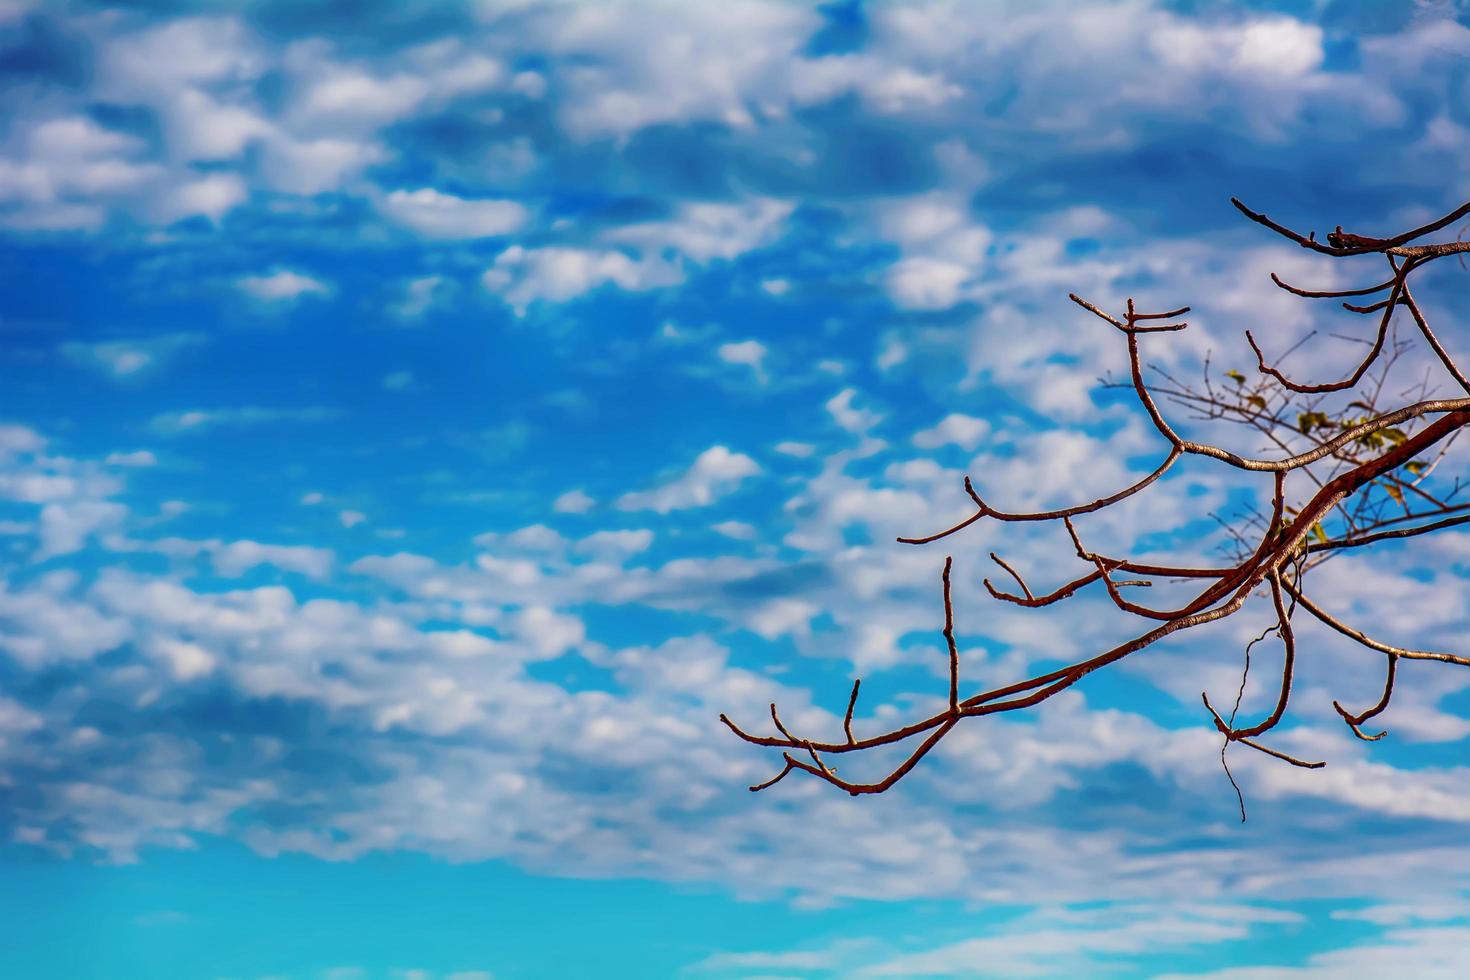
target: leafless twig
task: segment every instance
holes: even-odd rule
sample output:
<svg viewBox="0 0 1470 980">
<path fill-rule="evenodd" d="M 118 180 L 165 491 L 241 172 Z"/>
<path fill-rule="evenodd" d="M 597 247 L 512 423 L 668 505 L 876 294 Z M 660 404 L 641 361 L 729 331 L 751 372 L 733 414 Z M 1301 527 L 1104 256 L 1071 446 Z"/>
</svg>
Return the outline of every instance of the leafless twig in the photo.
<svg viewBox="0 0 1470 980">
<path fill-rule="evenodd" d="M 797 769 L 855 795 L 882 793 L 903 778 L 963 719 L 1031 708 L 1070 688 L 1086 677 L 1172 635 L 1232 616 L 1261 586 L 1268 588 L 1275 622 L 1246 647 L 1246 671 L 1252 647 L 1274 632 L 1284 648 L 1281 679 L 1273 709 L 1255 725 L 1236 726 L 1246 677 L 1227 721 L 1202 693 L 1205 707 L 1226 748 L 1236 742 L 1298 767 L 1319 768 L 1325 763 L 1305 761 L 1257 741 L 1282 721 L 1288 708 L 1299 645 L 1291 616 L 1299 605 L 1317 622 L 1387 657 L 1386 679 L 1380 701 L 1356 714 L 1332 702 L 1355 736 L 1376 741 L 1360 727 L 1389 708 L 1400 660 L 1431 660 L 1470 667 L 1470 657 L 1393 646 L 1350 626 L 1305 594 L 1307 572 L 1340 553 L 1470 523 L 1470 505 L 1453 502 L 1461 487 L 1426 481 L 1470 419 L 1470 383 L 1440 342 L 1409 286 L 1412 275 L 1437 259 L 1470 251 L 1467 241 L 1422 243 L 1418 240 L 1470 214 L 1470 203 L 1410 232 L 1380 238 L 1344 232 L 1339 226 L 1320 243 L 1314 233 L 1300 234 L 1231 199 L 1243 215 L 1311 251 L 1335 258 L 1371 254 L 1384 256 L 1392 275 L 1382 282 L 1355 289 L 1310 291 L 1271 276 L 1281 289 L 1307 299 L 1331 298 L 1358 315 L 1379 315 L 1367 354 L 1339 381 L 1303 382 L 1270 364 L 1250 331 L 1245 337 L 1256 358 L 1256 378 L 1227 371 L 1232 386 L 1212 380 L 1207 357 L 1203 385 L 1190 387 L 1161 371 L 1162 385 L 1147 384 L 1140 339 L 1185 331 L 1188 307 L 1141 313 L 1129 297 L 1120 316 L 1073 293 L 1072 301 L 1120 333 L 1129 363 L 1128 379 L 1109 384 L 1130 389 L 1167 448 L 1155 468 L 1131 485 L 1088 502 L 1045 511 L 1013 513 L 985 501 L 967 476 L 963 486 L 975 509 L 942 531 L 897 540 L 919 546 L 954 535 L 978 522 L 1061 522 L 1087 570 L 1049 592 L 1035 593 L 1021 571 L 992 551 L 990 558 L 1019 587 L 1019 593 L 1002 591 L 986 578 L 983 586 L 997 600 L 1029 608 L 1049 608 L 1100 582 L 1115 609 L 1153 624 L 1131 639 L 1074 663 L 963 697 L 951 586 L 952 558 L 945 558 L 942 577 L 943 631 L 948 657 L 948 696 L 945 710 L 878 734 L 857 739 L 851 729 L 861 681 L 854 682 L 843 721 L 844 740 L 823 742 L 794 736 L 770 706 L 775 735 L 748 733 L 723 714 L 720 720 L 746 742 L 782 750 L 783 768 L 751 790 L 766 789 Z M 1230 564 L 1164 565 L 1089 551 L 1075 522 L 1146 491 L 1186 455 L 1204 457 L 1241 471 L 1272 475 L 1271 510 L 1224 523 L 1234 543 Z M 1397 404 L 1385 394 L 1391 368 L 1413 345 L 1396 334 L 1394 313 L 1405 309 L 1422 340 L 1463 397 L 1435 398 L 1428 375 Z M 1249 456 L 1182 436 L 1163 412 L 1156 395 L 1191 411 L 1192 418 L 1236 422 L 1266 439 L 1265 455 Z M 823 756 L 874 749 L 917 740 L 907 756 L 878 780 L 863 782 L 840 777 Z M 1156 579 L 1200 583 L 1189 600 L 1173 608 L 1158 608 L 1124 597 L 1122 588 L 1151 585 Z M 1285 483 L 1291 473 L 1311 484 L 1305 499 L 1291 503 Z M 1387 293 L 1383 298 L 1357 306 L 1345 300 Z"/>
</svg>

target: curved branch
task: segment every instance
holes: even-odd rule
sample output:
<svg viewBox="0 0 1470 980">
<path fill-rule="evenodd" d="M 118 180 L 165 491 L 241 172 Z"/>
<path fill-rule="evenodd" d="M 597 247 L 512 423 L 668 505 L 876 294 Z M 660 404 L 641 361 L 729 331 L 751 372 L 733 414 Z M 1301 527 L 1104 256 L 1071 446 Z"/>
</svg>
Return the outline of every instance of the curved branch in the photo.
<svg viewBox="0 0 1470 980">
<path fill-rule="evenodd" d="M 1237 729 L 1226 723 L 1210 704 L 1207 693 L 1202 692 L 1202 699 L 1213 717 L 1217 727 L 1231 742 L 1257 736 L 1275 727 L 1284 715 L 1290 694 L 1294 670 L 1295 656 L 1295 642 L 1290 623 L 1290 616 L 1282 600 L 1282 587 L 1279 572 L 1274 570 L 1269 577 L 1273 602 L 1278 616 L 1277 629 L 1283 643 L 1284 657 L 1281 686 L 1275 707 L 1268 717 L 1256 725 L 1246 728 Z"/>
<path fill-rule="evenodd" d="M 1379 292 L 1393 285 L 1398 280 L 1397 276 L 1375 286 L 1349 290 L 1329 291 L 1312 291 L 1299 288 L 1284 282 L 1276 273 L 1272 272 L 1269 277 L 1276 285 L 1286 291 L 1302 297 L 1313 298 L 1337 298 L 1368 295 Z"/>
<path fill-rule="evenodd" d="M 1021 588 L 1027 601 L 1032 604 L 1037 604 L 1034 596 L 1024 580 L 1014 568 L 992 551 L 989 558 L 1011 575 L 1014 580 Z M 999 598 L 1010 598 L 998 592 L 991 586 L 988 579 L 984 579 L 983 582 L 991 594 Z"/>
<path fill-rule="evenodd" d="M 1470 392 L 1470 383 L 1440 343 L 1405 285 L 1403 292 L 1403 302 L 1408 309 L 1425 339 L 1442 364 L 1463 390 Z"/>
<path fill-rule="evenodd" d="M 1292 381 L 1278 369 L 1267 365 L 1260 347 L 1249 330 L 1245 331 L 1245 338 L 1258 360 L 1258 371 L 1271 377 L 1284 387 L 1298 393 L 1312 394 L 1334 392 L 1356 387 L 1364 375 L 1382 353 L 1393 311 L 1402 291 L 1403 279 L 1410 269 L 1407 265 L 1394 280 L 1393 290 L 1387 300 L 1369 307 L 1359 308 L 1343 305 L 1357 312 L 1371 312 L 1379 308 L 1383 310 L 1375 340 L 1368 353 L 1349 377 L 1337 382 L 1317 384 L 1305 384 Z"/>
<path fill-rule="evenodd" d="M 1047 521 L 1089 513 L 1105 508 L 1135 494 L 1151 485 L 1173 466 L 1182 453 L 1176 449 L 1168 454 L 1163 463 L 1138 482 L 1111 495 L 1083 504 L 1051 511 L 1028 513 L 1010 513 L 998 510 L 985 503 L 974 490 L 971 479 L 967 476 L 964 480 L 964 489 L 978 507 L 974 514 L 948 529 L 923 537 L 897 537 L 897 542 L 907 544 L 926 544 L 949 536 L 986 517 L 1003 522 L 1024 522 Z"/>
<path fill-rule="evenodd" d="M 1367 735 L 1362 732 L 1360 726 L 1386 709 L 1392 696 L 1399 654 L 1390 652 L 1387 657 L 1388 664 L 1384 689 L 1380 700 L 1372 707 L 1357 715 L 1351 714 L 1336 700 L 1331 701 L 1333 706 L 1358 738 L 1367 741 L 1375 741 L 1384 737 L 1388 731 L 1381 731 L 1374 735 Z"/>
<path fill-rule="evenodd" d="M 1362 631 L 1348 625 L 1321 608 L 1290 583 L 1286 583 L 1286 587 L 1298 603 L 1323 624 L 1369 648 L 1409 660 L 1428 660 L 1470 667 L 1470 657 L 1432 651 L 1418 650 L 1395 646 L 1376 640 Z"/>
<path fill-rule="evenodd" d="M 1100 579 L 1103 574 L 1100 570 L 1089 573 L 1062 586 L 1053 592 L 1038 598 L 1034 596 L 1027 589 L 1025 598 L 998 591 L 987 578 L 982 580 L 982 584 L 993 598 L 1029 608 L 1037 608 L 1046 606 L 1070 597 L 1079 589 Z"/>
<path fill-rule="evenodd" d="M 1115 493 L 1084 504 L 1048 511 L 1023 513 L 1010 513 L 997 510 L 980 500 L 967 477 L 965 488 L 983 511 L 982 515 L 1003 522 L 1025 522 L 1050 521 L 1092 513 L 1110 506 L 1136 494 L 1151 485 L 1170 469 L 1182 454 L 1177 449 L 1170 452 L 1161 464 L 1139 481 Z"/>
</svg>

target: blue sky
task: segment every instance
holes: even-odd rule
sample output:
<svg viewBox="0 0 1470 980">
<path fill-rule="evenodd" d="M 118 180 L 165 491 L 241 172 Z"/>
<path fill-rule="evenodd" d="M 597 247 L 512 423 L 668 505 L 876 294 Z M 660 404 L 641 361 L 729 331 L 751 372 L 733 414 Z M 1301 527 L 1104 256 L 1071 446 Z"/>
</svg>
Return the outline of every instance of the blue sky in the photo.
<svg viewBox="0 0 1470 980">
<path fill-rule="evenodd" d="M 1111 491 L 1153 468 L 1161 452 L 1144 416 L 1096 379 L 1127 366 L 1117 339 L 1065 298 L 1195 309 L 1188 332 L 1149 343 L 1149 361 L 1174 372 L 1251 368 L 1247 326 L 1284 348 L 1296 337 L 1353 328 L 1272 288 L 1268 272 L 1325 287 L 1359 280 L 1240 219 L 1232 195 L 1301 227 L 1393 232 L 1461 204 L 1470 152 L 1470 13 L 1460 3 L 551 3 L 6 3 L 0 19 L 0 913 L 0 974 L 31 978 L 359 978 L 1164 976 L 1235 980 L 1366 975 L 1464 976 L 1470 939 L 1469 673 L 1408 664 L 1380 743 L 1354 741 L 1330 706 L 1376 698 L 1380 659 L 1306 627 L 1292 716 L 1277 744 L 1329 761 L 1319 773 L 1232 754 L 1252 818 L 1242 826 L 1198 692 L 1227 701 L 1267 605 L 1130 659 L 1031 713 L 969 721 L 888 795 L 852 800 L 808 779 L 748 793 L 780 763 L 717 725 L 722 711 L 754 729 L 772 699 L 802 731 L 838 732 L 852 677 L 864 677 L 859 732 L 920 716 L 946 696 L 939 571 L 951 553 L 966 685 L 997 683 L 1110 646 L 1131 629 L 1092 594 L 1044 615 L 990 602 L 978 586 L 994 548 L 1048 582 L 1075 573 L 1070 547 L 1052 528 L 976 527 L 941 550 L 893 543 L 966 515 L 965 473 L 999 506 L 1051 506 Z M 1453 649 L 1468 625 L 1470 537 L 1448 531 L 1415 551 L 1393 549 L 1323 565 L 1320 592 L 1398 641 Z M 1260 501 L 1259 484 L 1188 464 L 1142 497 L 1079 526 L 1102 550 L 1169 556 L 1210 554 L 1222 541 L 1213 518 Z M 1420 295 L 1450 349 L 1470 353 L 1460 268 L 1425 277 Z M 1268 671 L 1247 686 L 1245 710 L 1269 709 Z"/>
</svg>

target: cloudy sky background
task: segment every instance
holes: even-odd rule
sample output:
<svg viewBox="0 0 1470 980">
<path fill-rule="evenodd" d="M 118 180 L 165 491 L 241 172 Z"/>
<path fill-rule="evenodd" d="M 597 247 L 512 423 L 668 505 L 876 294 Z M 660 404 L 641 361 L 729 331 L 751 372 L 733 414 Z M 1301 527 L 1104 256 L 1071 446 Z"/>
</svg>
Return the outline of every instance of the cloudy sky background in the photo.
<svg viewBox="0 0 1470 980">
<path fill-rule="evenodd" d="M 1408 663 L 1381 743 L 1354 741 L 1329 706 L 1376 699 L 1382 660 L 1305 625 L 1293 716 L 1273 744 L 1329 762 L 1315 773 L 1233 753 L 1252 819 L 1242 826 L 1198 692 L 1229 702 L 1245 640 L 1270 622 L 1266 605 L 1133 658 L 1031 713 L 968 722 L 889 795 L 855 800 L 796 777 L 752 796 L 780 760 L 734 739 L 715 722 L 722 710 L 754 729 L 773 699 L 801 732 L 836 734 L 853 676 L 864 677 L 859 733 L 921 715 L 945 696 L 938 573 L 952 552 L 965 685 L 997 683 L 1110 646 L 1133 630 L 1090 594 L 1046 615 L 994 604 L 977 586 L 997 548 L 1040 584 L 1062 582 L 1078 565 L 1055 528 L 978 527 L 940 548 L 895 545 L 966 515 L 965 473 L 999 506 L 1059 505 L 1113 490 L 1153 468 L 1162 452 L 1139 410 L 1096 379 L 1126 366 L 1117 335 L 1066 301 L 1070 289 L 1109 307 L 1195 305 L 1189 333 L 1148 339 L 1148 359 L 1181 373 L 1251 367 L 1243 327 L 1280 351 L 1302 334 L 1363 328 L 1273 289 L 1269 270 L 1319 288 L 1373 281 L 1374 267 L 1321 261 L 1241 220 L 1231 194 L 1298 226 L 1391 233 L 1461 204 L 1470 154 L 1470 15 L 1451 3 L 706 3 L 219 3 L 0 4 L 0 571 L 0 973 L 37 978 L 1156 976 L 1211 978 L 1464 975 L 1470 940 L 1470 673 Z M 1418 549 L 1342 559 L 1321 569 L 1317 594 L 1391 641 L 1454 648 L 1468 625 L 1470 536 L 1450 532 Z M 1214 556 L 1216 521 L 1262 499 L 1260 484 L 1190 463 L 1143 497 L 1079 525 L 1090 544 L 1118 553 Z M 1451 349 L 1470 354 L 1462 269 L 1445 264 L 1418 291 Z M 1269 668 L 1247 687 L 1246 714 L 1270 710 Z M 1329 340 L 1303 362 L 1326 370 L 1353 350 Z"/>
</svg>

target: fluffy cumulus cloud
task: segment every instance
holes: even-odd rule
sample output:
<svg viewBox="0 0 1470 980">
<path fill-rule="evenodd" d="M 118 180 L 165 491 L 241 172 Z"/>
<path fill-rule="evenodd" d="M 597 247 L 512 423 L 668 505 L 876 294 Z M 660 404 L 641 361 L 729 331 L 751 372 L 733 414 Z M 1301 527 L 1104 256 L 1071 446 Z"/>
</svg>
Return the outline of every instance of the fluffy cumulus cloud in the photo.
<svg viewBox="0 0 1470 980">
<path fill-rule="evenodd" d="M 811 914 L 858 899 L 891 913 L 965 911 L 956 924 L 868 929 L 866 912 L 800 938 L 782 930 L 680 948 L 687 976 L 1054 976 L 1300 977 L 1465 974 L 1467 673 L 1406 660 L 1380 742 L 1353 740 L 1331 704 L 1371 705 L 1383 689 L 1383 658 L 1302 619 L 1290 716 L 1270 745 L 1329 763 L 1308 773 L 1236 744 L 1224 756 L 1251 812 L 1244 826 L 1200 692 L 1255 719 L 1270 713 L 1279 647 L 1263 640 L 1243 683 L 1241 650 L 1272 621 L 1267 598 L 1095 674 L 1036 710 L 964 721 L 891 792 L 855 801 L 797 773 L 752 795 L 783 763 L 718 725 L 719 714 L 769 733 L 772 701 L 797 735 L 840 739 L 853 680 L 863 680 L 850 720 L 860 738 L 942 710 L 949 675 L 941 575 L 948 554 L 964 689 L 1000 685 L 1122 643 L 1130 624 L 1096 585 L 1041 611 L 991 598 L 991 588 L 1049 591 L 1092 570 L 1063 528 L 982 520 L 941 545 L 898 544 L 973 516 L 965 481 L 997 509 L 1058 508 L 1110 494 L 1146 476 L 1168 448 L 1126 387 L 1126 338 L 1066 294 L 1115 310 L 1192 305 L 1187 331 L 1142 336 L 1143 361 L 1181 385 L 1255 367 L 1239 327 L 1253 327 L 1267 357 L 1329 377 L 1351 372 L 1373 324 L 1277 288 L 1272 273 L 1312 290 L 1370 285 L 1374 271 L 1325 260 L 1239 218 L 1232 193 L 1302 228 L 1389 232 L 1441 214 L 1470 154 L 1461 69 L 1470 34 L 1453 5 L 1183 5 L 1143 1 L 1015 4 L 547 3 L 391 5 L 351 23 L 320 5 L 0 10 L 0 248 L 19 277 L 0 305 L 0 663 L 0 839 L 81 861 L 136 861 L 221 838 L 263 855 L 427 854 L 452 862 L 503 860 L 568 890 L 589 878 L 659 880 Z M 1465 653 L 1470 545 L 1452 528 L 1430 544 L 1335 558 L 1310 573 L 1330 608 L 1399 642 Z M 1082 543 L 1107 555 L 1209 564 L 1264 498 L 1262 482 L 1191 457 L 1138 497 L 1073 522 Z M 1211 425 L 1164 398 L 1161 410 L 1185 432 L 1263 454 L 1257 432 Z M 1457 324 L 1466 312 L 1446 273 L 1413 294 L 1434 323 Z M 898 745 L 838 760 L 843 774 L 877 778 L 903 758 Z M 1383 390 L 1410 390 L 1439 361 L 1406 351 Z M 1450 488 L 1465 473 L 1458 443 L 1423 484 Z"/>
<path fill-rule="evenodd" d="M 966 295 L 966 285 L 975 281 L 984 270 L 984 259 L 991 237 L 986 229 L 974 223 L 967 214 L 962 200 L 930 193 L 911 200 L 882 205 L 879 210 L 878 225 L 882 233 L 900 247 L 904 256 L 889 269 L 886 282 L 888 290 L 899 305 L 917 309 L 940 309 L 952 306 Z"/>
<path fill-rule="evenodd" d="M 526 208 L 514 201 L 494 200 L 468 200 L 439 192 L 431 188 L 422 188 L 414 191 L 396 190 L 386 195 L 380 205 L 381 210 L 391 220 L 427 237 L 450 239 L 477 238 L 505 235 L 520 228 L 527 220 Z"/>
<path fill-rule="evenodd" d="M 701 262 L 717 258 L 730 259 L 768 243 L 779 235 L 782 223 L 792 210 L 792 203 L 770 200 L 757 200 L 742 204 L 692 203 L 683 205 L 672 218 L 662 221 L 628 224 L 608 233 L 608 239 L 632 243 L 656 250 L 669 250 Z"/>
<path fill-rule="evenodd" d="M 975 450 L 990 431 L 990 424 L 984 419 L 959 413 L 950 413 L 934 426 L 916 433 L 912 436 L 913 445 L 925 449 L 932 449 L 947 445 L 955 445 L 970 451 Z"/>
<path fill-rule="evenodd" d="M 764 380 L 766 376 L 764 362 L 769 350 L 761 341 L 747 340 L 722 344 L 715 350 L 719 359 L 728 364 L 747 367 L 753 372 L 757 379 Z"/>
<path fill-rule="evenodd" d="M 645 491 L 633 491 L 618 497 L 617 506 L 624 510 L 652 510 L 660 513 L 708 505 L 737 489 L 741 481 L 761 473 L 761 468 L 751 457 L 722 446 L 713 446 L 700 454 L 685 472 L 666 483 Z"/>
<path fill-rule="evenodd" d="M 520 315 L 534 302 L 564 303 L 609 284 L 625 291 L 639 292 L 672 285 L 684 278 L 678 269 L 657 258 L 634 257 L 615 249 L 593 249 L 557 246 L 527 249 L 520 245 L 513 245 L 500 253 L 480 279 L 486 289 L 501 296 Z"/>
<path fill-rule="evenodd" d="M 247 294 L 261 301 L 276 303 L 291 303 L 305 296 L 328 293 L 329 289 L 326 284 L 310 276 L 287 269 L 279 269 L 269 273 L 242 277 L 237 282 L 238 287 Z"/>
</svg>

